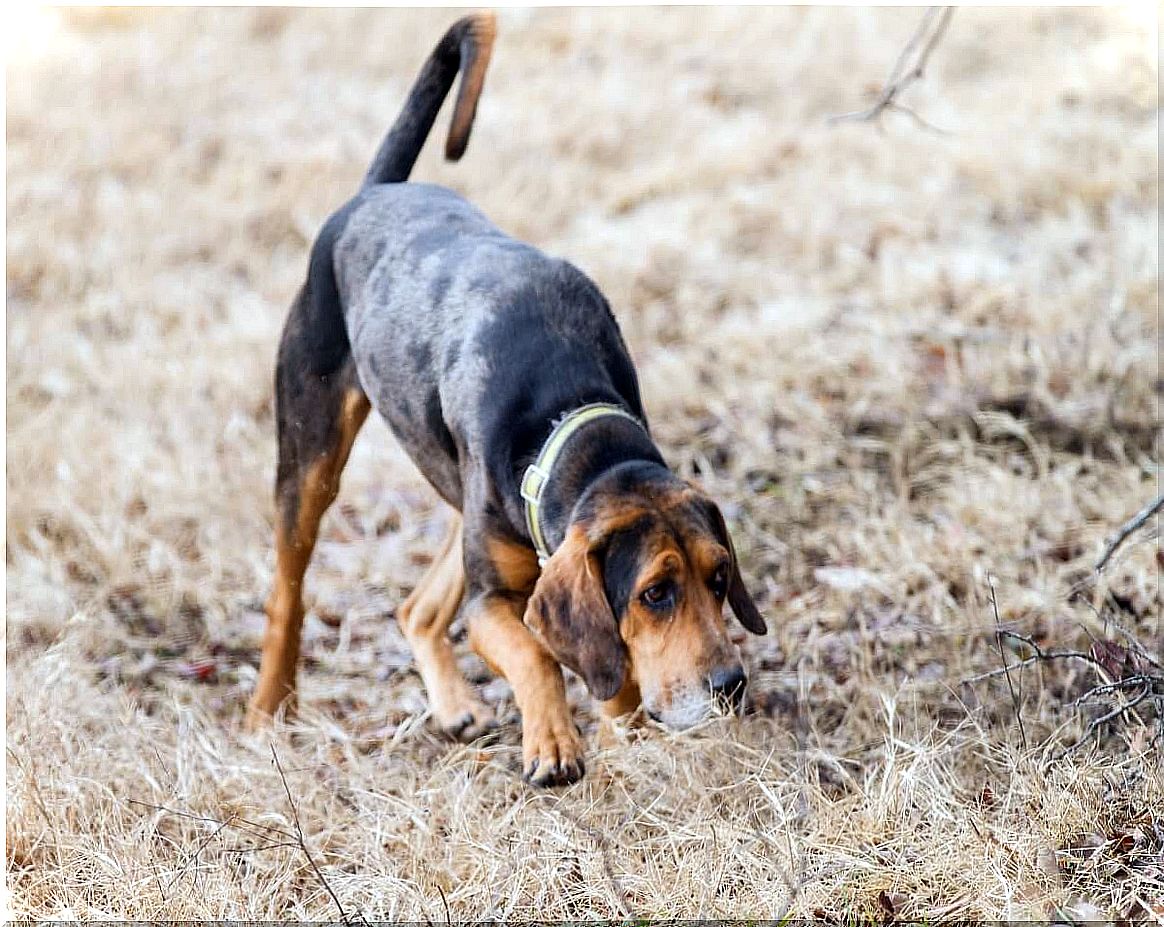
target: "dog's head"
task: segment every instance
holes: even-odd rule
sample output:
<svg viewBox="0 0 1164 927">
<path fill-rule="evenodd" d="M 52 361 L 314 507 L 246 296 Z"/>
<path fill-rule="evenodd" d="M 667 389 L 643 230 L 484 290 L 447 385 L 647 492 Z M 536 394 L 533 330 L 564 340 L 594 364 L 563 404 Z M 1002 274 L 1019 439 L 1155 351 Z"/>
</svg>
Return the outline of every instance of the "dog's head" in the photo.
<svg viewBox="0 0 1164 927">
<path fill-rule="evenodd" d="M 746 683 L 738 649 L 730 640 L 723 611 L 727 602 L 745 628 L 758 635 L 767 632 L 765 624 L 743 584 L 726 524 L 716 504 L 696 487 L 656 468 L 648 472 L 629 467 L 617 469 L 591 486 L 577 503 L 564 541 L 547 562 L 527 606 L 525 621 L 560 662 L 580 674 L 595 697 L 606 701 L 617 695 L 628 678 L 638 685 L 648 714 L 672 728 L 686 728 L 706 716 L 718 700 L 738 708 Z"/>
</svg>

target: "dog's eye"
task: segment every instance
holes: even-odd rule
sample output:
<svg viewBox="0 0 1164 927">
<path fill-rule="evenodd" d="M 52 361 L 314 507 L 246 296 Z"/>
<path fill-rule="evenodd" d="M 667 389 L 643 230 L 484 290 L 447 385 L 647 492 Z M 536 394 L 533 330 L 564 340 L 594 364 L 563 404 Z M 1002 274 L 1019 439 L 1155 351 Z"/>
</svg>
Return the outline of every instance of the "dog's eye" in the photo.
<svg viewBox="0 0 1164 927">
<path fill-rule="evenodd" d="M 720 565 L 713 574 L 709 584 L 712 591 L 716 598 L 721 600 L 727 595 L 729 580 L 729 568 L 727 563 Z"/>
<path fill-rule="evenodd" d="M 644 605 L 656 611 L 667 611 L 674 607 L 675 601 L 675 587 L 671 581 L 667 580 L 655 584 L 649 587 L 641 593 L 640 598 Z"/>
</svg>

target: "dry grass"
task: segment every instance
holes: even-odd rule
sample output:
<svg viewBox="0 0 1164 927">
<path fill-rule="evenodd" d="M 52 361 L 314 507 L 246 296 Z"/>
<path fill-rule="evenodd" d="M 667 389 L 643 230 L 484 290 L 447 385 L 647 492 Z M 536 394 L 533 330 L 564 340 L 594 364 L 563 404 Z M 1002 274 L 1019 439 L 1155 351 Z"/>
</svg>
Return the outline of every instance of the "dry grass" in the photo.
<svg viewBox="0 0 1164 927">
<path fill-rule="evenodd" d="M 1141 915 L 1163 898 L 1164 776 L 1152 700 L 1100 727 L 1084 746 L 1060 758 L 1111 700 L 1070 704 L 1102 678 L 1091 664 L 1066 659 L 1014 670 L 1023 731 L 1004 678 L 962 682 L 1000 667 L 988 583 L 996 587 L 1002 624 L 1048 647 L 1088 649 L 1092 638 L 1122 641 L 1115 623 L 1159 646 L 1161 595 L 1158 547 L 1137 536 L 1097 580 L 1089 570 L 1110 531 L 1158 491 L 1157 31 L 1149 10 L 962 10 L 908 103 L 951 134 L 938 137 L 888 113 L 884 130 L 825 118 L 867 104 L 917 19 L 915 11 L 797 9 L 507 11 L 468 157 L 451 167 L 428 150 L 416 174 L 459 188 L 505 228 L 583 266 L 612 298 L 640 368 L 648 408 L 670 460 L 726 502 L 745 564 L 774 633 L 748 645 L 756 711 L 677 738 L 651 729 L 589 759 L 587 779 L 559 793 L 533 793 L 519 782 L 517 725 L 508 688 L 465 652 L 464 663 L 510 723 L 494 743 L 450 747 L 425 730 L 423 694 L 391 615 L 433 551 L 446 515 L 379 423 L 362 435 L 311 574 L 302 719 L 274 739 L 311 853 L 346 911 L 375 919 L 758 916 L 977 918 Z M 44 39 L 20 44 L 7 72 L 7 594 L 8 880 L 14 912 L 37 917 L 335 917 L 337 908 L 288 832 L 293 817 L 267 741 L 240 735 L 271 573 L 272 361 L 279 328 L 319 222 L 353 190 L 422 58 L 453 12 L 268 10 L 65 12 Z M 570 693 L 589 732 L 594 719 L 576 680 Z M 1011 638 L 1011 663 L 1030 652 Z"/>
</svg>

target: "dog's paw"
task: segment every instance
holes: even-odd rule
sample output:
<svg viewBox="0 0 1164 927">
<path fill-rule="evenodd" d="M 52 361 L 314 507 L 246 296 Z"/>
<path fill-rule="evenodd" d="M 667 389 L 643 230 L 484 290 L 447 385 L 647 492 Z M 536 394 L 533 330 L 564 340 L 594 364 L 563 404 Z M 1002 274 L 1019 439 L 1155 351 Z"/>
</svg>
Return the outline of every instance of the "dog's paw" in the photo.
<svg viewBox="0 0 1164 927">
<path fill-rule="evenodd" d="M 583 756 L 583 743 L 577 728 L 569 716 L 557 717 L 523 718 L 523 778 L 532 785 L 546 787 L 569 784 L 581 779 L 585 772 Z"/>
<path fill-rule="evenodd" d="M 272 727 L 281 709 L 284 718 L 292 718 L 296 715 L 297 701 L 293 692 L 280 699 L 277 695 L 273 695 L 268 691 L 258 691 L 252 697 L 248 704 L 243 724 L 244 733 L 252 734 L 264 731 Z"/>
<path fill-rule="evenodd" d="M 252 702 L 247 709 L 243 724 L 243 731 L 248 734 L 254 734 L 262 731 L 272 726 L 273 720 L 271 713 L 256 705 Z"/>
<path fill-rule="evenodd" d="M 497 727 L 497 723 L 491 709 L 475 697 L 467 697 L 454 703 L 433 707 L 434 720 L 442 732 L 448 736 L 466 743 L 473 741 Z"/>
</svg>

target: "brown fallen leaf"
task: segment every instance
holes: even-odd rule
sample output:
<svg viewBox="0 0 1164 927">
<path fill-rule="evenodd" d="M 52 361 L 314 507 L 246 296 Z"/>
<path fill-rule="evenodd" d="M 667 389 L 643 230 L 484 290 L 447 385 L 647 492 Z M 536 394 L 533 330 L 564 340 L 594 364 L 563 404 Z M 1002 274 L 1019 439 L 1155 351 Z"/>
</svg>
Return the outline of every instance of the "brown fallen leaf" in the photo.
<svg viewBox="0 0 1164 927">
<path fill-rule="evenodd" d="M 881 907 L 888 916 L 887 920 L 892 921 L 901 913 L 908 900 L 908 896 L 902 892 L 891 892 L 883 890 L 878 894 L 878 901 Z"/>
</svg>

